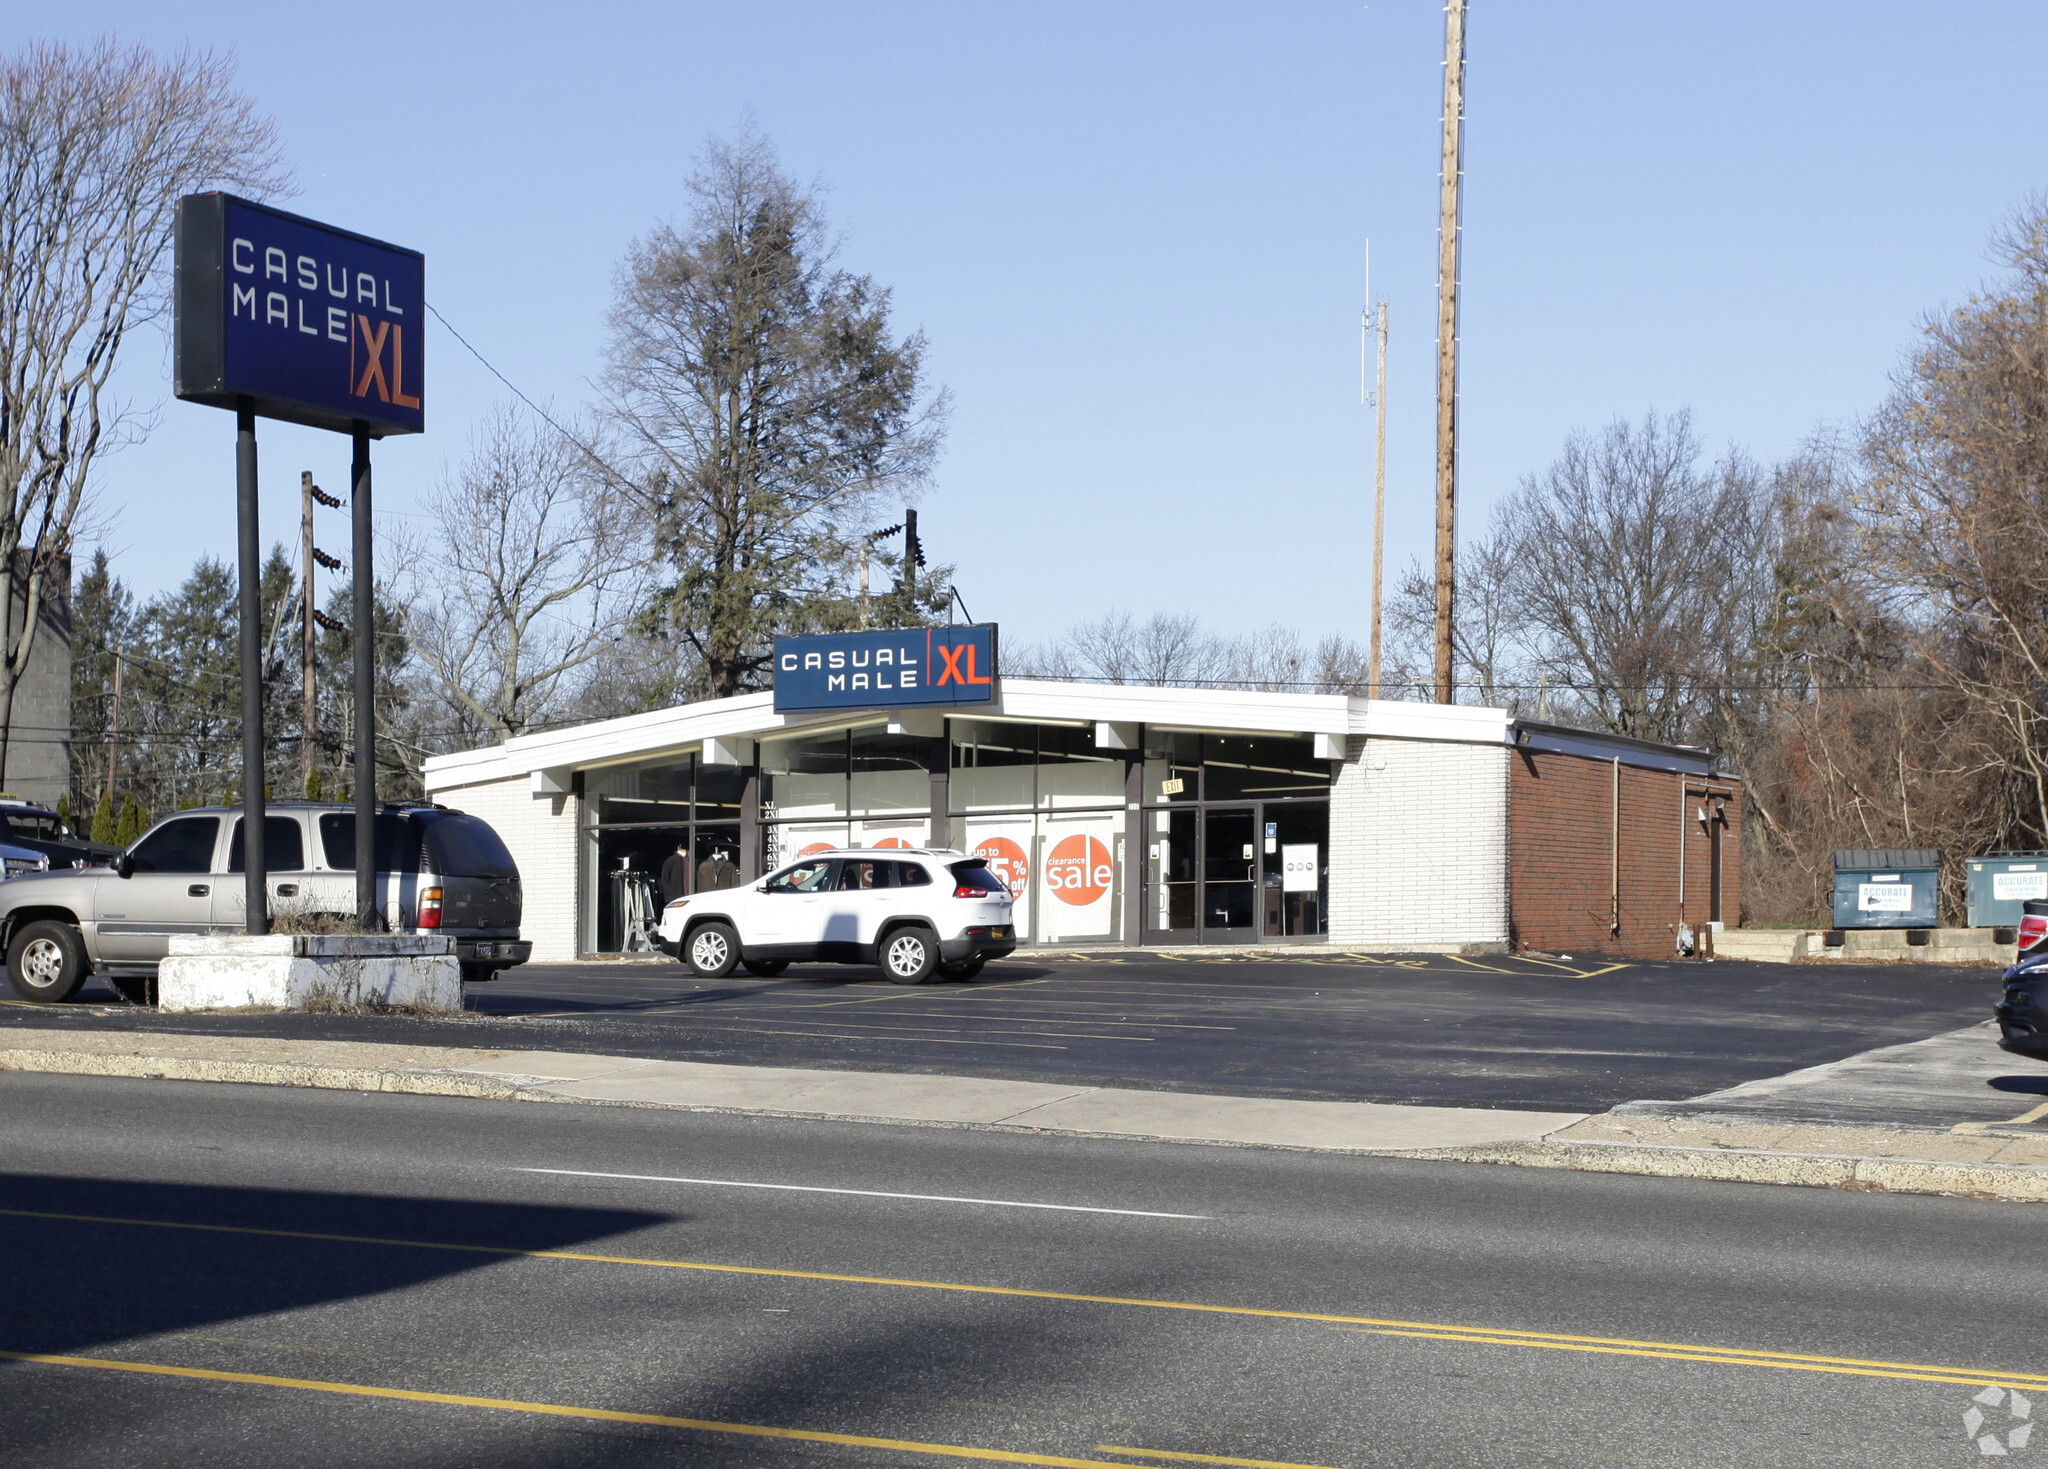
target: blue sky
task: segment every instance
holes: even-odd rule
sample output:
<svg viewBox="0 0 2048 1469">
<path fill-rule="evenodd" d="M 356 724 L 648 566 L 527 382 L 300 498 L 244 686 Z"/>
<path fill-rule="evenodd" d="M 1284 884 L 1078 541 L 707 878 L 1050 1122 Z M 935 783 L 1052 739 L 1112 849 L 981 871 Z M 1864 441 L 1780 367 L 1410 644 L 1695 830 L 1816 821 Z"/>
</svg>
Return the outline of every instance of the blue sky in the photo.
<svg viewBox="0 0 2048 1469">
<path fill-rule="evenodd" d="M 9 41 L 97 36 L 234 50 L 244 86 L 277 120 L 303 189 L 289 208 L 426 251 L 430 300 L 526 393 L 570 407 L 591 397 L 615 265 L 634 236 L 683 212 L 691 153 L 751 112 L 798 176 L 822 178 L 849 264 L 894 288 L 899 324 L 928 332 L 934 373 L 957 397 L 949 446 L 921 514 L 932 559 L 951 562 L 973 613 L 1028 641 L 1112 608 L 1195 613 L 1228 632 L 1272 623 L 1365 636 L 1371 529 L 1370 416 L 1357 399 L 1364 240 L 1390 307 L 1389 560 L 1395 570 L 1430 543 L 1436 173 L 1443 15 L 1435 3 L 1104 4 L 849 3 L 309 6 L 78 1 L 0 24 Z M 2048 114 L 2038 105 L 2048 6 L 1778 3 L 1474 4 L 1470 16 L 1461 495 L 1465 528 L 1577 427 L 1689 406 L 1708 440 L 1771 458 L 1875 405 L 1923 313 L 1963 298 L 1987 278 L 1986 233 L 2031 191 L 2048 187 Z M 199 554 L 233 555 L 232 418 L 168 399 L 166 348 L 154 335 L 131 343 L 125 389 L 162 409 L 150 439 L 105 462 L 100 503 L 119 571 L 144 594 L 179 581 Z M 428 341 L 428 434 L 377 449 L 379 506 L 409 512 L 502 389 L 438 328 Z M 266 540 L 295 531 L 300 469 L 339 490 L 347 476 L 345 439 L 268 423 L 261 429 Z"/>
</svg>

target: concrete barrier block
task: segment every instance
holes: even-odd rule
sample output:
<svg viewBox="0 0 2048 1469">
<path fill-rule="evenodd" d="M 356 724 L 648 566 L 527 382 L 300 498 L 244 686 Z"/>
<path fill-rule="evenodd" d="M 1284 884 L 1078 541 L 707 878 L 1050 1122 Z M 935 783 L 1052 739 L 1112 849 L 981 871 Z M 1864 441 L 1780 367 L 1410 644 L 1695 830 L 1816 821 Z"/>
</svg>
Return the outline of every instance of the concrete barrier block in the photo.
<svg viewBox="0 0 2048 1469">
<path fill-rule="evenodd" d="M 462 1010 L 461 968 L 450 939 L 401 935 L 274 935 L 254 938 L 240 935 L 199 935 L 174 938 L 159 971 L 158 1000 L 161 1011 L 259 1008 L 351 1012 L 400 1009 L 446 1013 Z"/>
</svg>

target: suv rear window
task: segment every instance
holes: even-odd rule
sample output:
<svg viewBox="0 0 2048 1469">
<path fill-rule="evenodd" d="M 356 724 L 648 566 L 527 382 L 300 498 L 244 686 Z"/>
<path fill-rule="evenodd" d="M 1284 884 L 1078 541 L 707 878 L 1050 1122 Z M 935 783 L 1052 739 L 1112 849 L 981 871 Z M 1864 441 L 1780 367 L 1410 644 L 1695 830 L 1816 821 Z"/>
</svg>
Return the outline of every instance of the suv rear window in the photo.
<svg viewBox="0 0 2048 1469">
<path fill-rule="evenodd" d="M 375 819 L 377 870 L 385 872 L 414 872 L 419 870 L 419 841 L 417 829 L 405 816 L 395 813 L 379 813 Z M 353 812 L 325 812 L 319 818 L 319 831 L 323 856 L 328 868 L 336 870 L 353 870 L 356 858 L 355 835 L 355 816 Z"/>
<path fill-rule="evenodd" d="M 1008 894 L 1009 889 L 983 861 L 973 860 L 951 864 L 948 869 L 954 876 L 959 886 L 978 887 L 987 892 Z"/>
<path fill-rule="evenodd" d="M 466 877 L 490 879 L 516 879 L 519 874 L 513 858 L 494 830 L 482 820 L 459 812 L 416 812 L 413 819 L 422 828 L 425 863 L 422 869 L 446 877 Z"/>
</svg>

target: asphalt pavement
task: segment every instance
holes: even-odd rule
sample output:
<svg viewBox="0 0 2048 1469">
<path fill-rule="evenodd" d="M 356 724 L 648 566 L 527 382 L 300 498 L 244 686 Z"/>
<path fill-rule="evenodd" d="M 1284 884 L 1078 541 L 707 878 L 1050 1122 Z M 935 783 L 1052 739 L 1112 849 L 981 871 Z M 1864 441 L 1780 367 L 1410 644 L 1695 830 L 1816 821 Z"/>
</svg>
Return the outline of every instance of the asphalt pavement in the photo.
<svg viewBox="0 0 2048 1469">
<path fill-rule="evenodd" d="M 1021 1462 L 1141 1466 L 1932 1465 L 1981 1461 L 1974 1433 L 2022 1455 L 2035 1401 L 2048 1401 L 2038 1322 L 2048 1287 L 2036 1213 L 2026 1206 L 1307 1154 L 747 1117 L 12 1073 L 0 1077 L 0 1413 L 10 1462 L 43 1465 L 545 1465 Z"/>
<path fill-rule="evenodd" d="M 697 980 L 673 962 L 529 965 L 469 991 L 470 1015 L 447 1021 L 312 1015 L 160 1015 L 113 1005 L 111 991 L 87 991 L 104 1004 L 0 1005 L 0 1026 L 87 1025 L 162 1031 L 500 1047 L 805 1068 L 919 1072 L 1245 1096 L 1589 1112 L 1636 1100 L 1688 1098 L 1981 1022 L 2000 993 L 1997 971 L 1924 965 L 1834 966 L 1430 956 L 1294 958 L 1106 954 L 1066 960 L 1016 958 L 990 965 L 975 981 L 899 988 L 868 967 L 800 966 L 774 979 Z"/>
</svg>

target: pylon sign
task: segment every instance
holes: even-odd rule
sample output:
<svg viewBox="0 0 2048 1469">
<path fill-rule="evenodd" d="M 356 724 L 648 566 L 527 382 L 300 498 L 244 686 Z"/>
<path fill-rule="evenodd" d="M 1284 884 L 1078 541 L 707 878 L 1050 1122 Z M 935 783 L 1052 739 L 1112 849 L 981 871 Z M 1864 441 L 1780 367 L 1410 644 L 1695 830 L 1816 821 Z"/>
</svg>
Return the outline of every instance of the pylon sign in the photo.
<svg viewBox="0 0 2048 1469">
<path fill-rule="evenodd" d="M 339 432 L 366 432 L 373 437 L 424 431 L 424 259 L 423 254 L 223 193 L 207 193 L 180 199 L 176 227 L 174 391 L 179 398 Z"/>
</svg>

